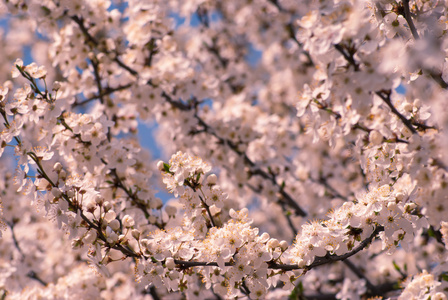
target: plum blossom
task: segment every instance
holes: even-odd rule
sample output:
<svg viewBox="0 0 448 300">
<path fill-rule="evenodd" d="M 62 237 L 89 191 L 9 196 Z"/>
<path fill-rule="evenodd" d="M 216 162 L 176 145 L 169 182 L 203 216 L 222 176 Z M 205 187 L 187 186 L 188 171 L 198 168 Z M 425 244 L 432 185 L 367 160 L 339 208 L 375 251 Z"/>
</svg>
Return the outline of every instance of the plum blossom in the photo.
<svg viewBox="0 0 448 300">
<path fill-rule="evenodd" d="M 0 11 L 6 22 L 0 33 L 0 156 L 1 237 L 0 250 L 0 294 L 14 299 L 51 298 L 103 299 L 215 299 L 340 298 L 446 299 L 448 179 L 447 63 L 448 25 L 445 1 L 301 1 L 205 1 L 192 0 L 150 1 L 42 1 L 30 0 L 1 2 Z M 149 135 L 142 123 L 151 126 Z M 88 265 L 102 276 L 91 273 Z"/>
</svg>

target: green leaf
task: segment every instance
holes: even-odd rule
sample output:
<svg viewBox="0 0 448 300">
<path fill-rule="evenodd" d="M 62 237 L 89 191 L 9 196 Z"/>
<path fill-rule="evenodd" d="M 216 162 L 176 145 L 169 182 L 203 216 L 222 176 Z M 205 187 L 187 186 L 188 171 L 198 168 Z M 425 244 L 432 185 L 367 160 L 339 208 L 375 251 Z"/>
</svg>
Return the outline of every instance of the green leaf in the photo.
<svg viewBox="0 0 448 300">
<path fill-rule="evenodd" d="M 48 7 L 44 6 L 41 6 L 41 9 L 44 11 L 45 15 L 49 15 L 51 12 L 51 11 Z"/>
<path fill-rule="evenodd" d="M 170 165 L 166 163 L 163 163 L 164 171 L 168 173 L 172 173 L 170 170 Z"/>
<path fill-rule="evenodd" d="M 301 299 L 304 291 L 302 282 L 299 282 L 291 292 L 289 296 L 288 297 L 289 300 L 297 300 Z"/>
<path fill-rule="evenodd" d="M 428 235 L 431 237 L 436 238 L 436 235 L 432 227 L 431 226 L 428 230 Z"/>
<path fill-rule="evenodd" d="M 444 281 L 448 281 L 448 273 L 442 273 L 441 275 L 441 279 Z"/>
<path fill-rule="evenodd" d="M 397 271 L 401 273 L 401 269 L 395 261 L 392 262 L 394 267 Z"/>
<path fill-rule="evenodd" d="M 293 289 L 288 297 L 289 300 L 298 300 L 299 298 L 299 294 L 297 288 L 297 287 Z"/>
</svg>

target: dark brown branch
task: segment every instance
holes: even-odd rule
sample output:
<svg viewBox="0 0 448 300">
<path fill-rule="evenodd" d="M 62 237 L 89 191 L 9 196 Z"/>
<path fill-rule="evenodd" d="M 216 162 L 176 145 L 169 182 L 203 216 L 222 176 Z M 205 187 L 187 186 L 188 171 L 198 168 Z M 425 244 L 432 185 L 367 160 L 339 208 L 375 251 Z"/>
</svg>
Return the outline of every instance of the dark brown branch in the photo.
<svg viewBox="0 0 448 300">
<path fill-rule="evenodd" d="M 87 28 L 84 24 L 84 20 L 83 19 L 78 17 L 79 16 L 72 16 L 71 19 L 76 23 L 77 23 L 80 29 L 86 38 L 88 42 L 91 42 L 94 46 L 98 46 L 98 41 L 89 33 Z M 114 61 L 121 67 L 127 71 L 134 76 L 138 76 L 138 72 L 128 66 L 121 61 L 118 56 L 118 53 L 115 53 L 116 57 L 112 60 Z M 105 53 L 110 53 L 106 51 Z"/>
<path fill-rule="evenodd" d="M 404 11 L 404 16 L 407 22 L 413 36 L 416 40 L 420 38 L 412 19 L 410 11 L 409 2 L 409 0 L 403 0 L 402 3 Z"/>
<path fill-rule="evenodd" d="M 11 235 L 13 240 L 14 245 L 20 254 L 21 256 L 22 261 L 25 260 L 25 255 L 18 242 L 17 238 L 15 234 L 14 228 L 15 224 L 13 220 L 12 222 L 6 222 L 6 224 L 10 227 L 11 231 Z M 30 270 L 27 275 L 28 277 L 37 281 L 43 285 L 44 286 L 46 286 L 48 284 L 40 278 L 33 270 Z"/>
<path fill-rule="evenodd" d="M 202 203 L 203 207 L 205 207 L 205 208 L 210 219 L 211 225 L 214 227 L 216 227 L 216 224 L 213 217 L 209 207 L 201 196 L 199 196 L 200 199 Z"/>
<path fill-rule="evenodd" d="M 99 98 L 101 104 L 104 104 L 103 91 L 103 89 L 101 81 L 101 77 L 99 73 L 99 64 L 95 56 L 94 58 L 91 58 L 91 62 L 93 67 L 95 80 L 97 86 Z"/>
<path fill-rule="evenodd" d="M 255 165 L 247 156 L 245 153 L 241 153 L 233 143 L 222 138 L 217 136 L 215 133 L 210 131 L 210 127 L 199 117 L 195 115 L 199 122 L 205 129 L 205 131 L 210 133 L 220 140 L 224 144 L 229 145 L 232 150 L 244 158 L 245 163 L 246 163 L 253 168 Z M 294 208 L 296 214 L 302 216 L 306 216 L 306 212 L 299 206 L 297 204 L 289 194 L 284 191 L 284 189 L 280 188 L 280 193 L 284 201 L 290 206 Z M 179 101 L 175 101 L 167 94 L 163 91 L 162 95 L 171 105 L 178 108 L 182 110 L 189 110 L 193 108 L 192 106 L 186 105 Z M 88 32 L 87 28 L 83 25 L 83 20 L 75 16 L 71 18 L 79 25 L 81 30 L 87 38 L 88 40 L 97 45 L 98 43 Z M 257 174 L 266 179 L 270 180 L 274 185 L 279 186 L 273 177 L 264 171 L 259 168 L 252 170 L 253 174 Z M 132 74 L 137 74 L 137 72 L 125 65 L 119 64 L 127 70 Z M 118 63 L 118 56 L 116 59 L 117 63 Z"/>
<path fill-rule="evenodd" d="M 408 25 L 415 40 L 416 40 L 420 39 L 419 35 L 413 21 L 412 16 L 410 11 L 409 0 L 402 0 L 402 6 L 400 10 L 399 9 L 400 14 L 404 17 Z M 448 88 L 448 83 L 443 80 L 442 75 L 441 73 L 437 72 L 435 73 L 429 70 L 424 70 L 426 74 L 428 74 L 433 80 L 437 82 L 441 88 L 446 89 Z"/>
<path fill-rule="evenodd" d="M 6 224 L 10 227 L 11 231 L 11 235 L 13 240 L 14 245 L 21 255 L 22 259 L 26 258 L 25 257 L 25 255 L 22 250 L 18 242 L 17 238 L 15 234 L 14 229 L 15 224 L 13 220 L 10 224 L 10 222 L 6 221 Z"/>
<path fill-rule="evenodd" d="M 391 102 L 390 95 L 390 91 L 386 91 L 382 90 L 384 91 L 378 91 L 374 93 L 379 96 L 389 107 L 394 114 L 399 118 L 412 133 L 416 134 L 418 132 L 417 131 L 414 127 L 412 122 L 403 116 L 394 106 Z M 351 65 L 355 68 L 355 72 L 359 70 L 359 66 L 357 62 L 354 60 L 353 55 L 349 55 L 346 51 L 341 45 L 337 44 L 333 46 L 344 56 L 344 57 L 347 61 Z M 425 125 L 424 124 L 416 123 L 419 124 L 415 126 L 417 126 L 425 129 Z"/>
<path fill-rule="evenodd" d="M 98 94 L 84 100 L 80 102 L 76 102 L 72 105 L 77 106 L 81 106 L 86 104 L 94 100 L 100 99 L 117 91 L 119 91 L 127 89 L 131 87 L 133 85 L 130 83 L 125 85 L 124 85 L 113 88 L 108 87 L 104 88 L 102 94 Z"/>
<path fill-rule="evenodd" d="M 284 201 L 295 210 L 296 215 L 302 216 L 306 216 L 306 213 L 295 201 L 277 182 L 274 176 L 257 167 L 255 163 L 247 156 L 247 154 L 238 150 L 238 146 L 231 141 L 225 139 L 219 136 L 195 113 L 195 118 L 198 120 L 199 124 L 203 127 L 205 132 L 207 132 L 217 138 L 219 142 L 225 145 L 228 145 L 231 150 L 243 158 L 246 165 L 247 165 L 251 168 L 250 171 L 252 175 L 258 175 L 265 179 L 269 180 L 273 184 L 279 188 L 279 192 L 282 197 L 283 202 Z"/>
<path fill-rule="evenodd" d="M 359 71 L 359 65 L 355 60 L 353 56 L 353 53 L 349 53 L 347 49 L 340 44 L 335 44 L 334 46 L 337 51 L 340 52 L 347 61 L 351 65 L 353 66 L 355 71 Z"/>
<path fill-rule="evenodd" d="M 285 203 L 281 203 L 281 206 L 283 211 L 285 215 L 289 226 L 293 234 L 293 239 L 294 239 L 298 232 L 298 231 L 293 222 L 292 221 L 291 217 L 290 212 L 288 212 L 285 206 Z"/>
<path fill-rule="evenodd" d="M 314 66 L 314 63 L 308 51 L 303 50 L 303 46 L 297 39 L 295 35 L 295 32 L 292 21 L 286 25 L 286 29 L 288 30 L 289 36 L 302 50 L 302 53 L 307 57 L 308 61 L 309 62 L 305 65 L 310 67 Z M 278 1 L 279 0 L 269 0 L 269 2 L 273 4 L 280 12 L 285 12 L 285 11 Z"/>
<path fill-rule="evenodd" d="M 443 80 L 442 75 L 443 74 L 439 73 L 428 72 L 430 77 L 439 84 L 440 87 L 444 89 L 448 89 L 448 83 Z"/>
<path fill-rule="evenodd" d="M 268 262 L 268 268 L 272 269 L 276 269 L 285 271 L 298 270 L 302 269 L 308 271 L 319 266 L 331 263 L 333 262 L 342 261 L 356 254 L 367 247 L 373 240 L 379 232 L 384 231 L 384 226 L 378 226 L 372 233 L 369 237 L 364 240 L 355 248 L 349 252 L 345 254 L 341 255 L 327 255 L 324 257 L 316 257 L 313 263 L 307 266 L 300 267 L 296 264 L 280 264 L 273 262 Z M 182 268 L 186 268 L 200 266 L 218 266 L 217 262 L 204 262 L 190 261 L 174 260 L 175 264 Z M 226 262 L 224 266 L 234 266 L 234 262 Z"/>
<path fill-rule="evenodd" d="M 402 115 L 395 107 L 391 102 L 390 95 L 390 93 L 387 93 L 383 91 L 379 91 L 381 92 L 375 92 L 375 94 L 379 96 L 389 107 L 394 114 L 399 118 L 412 133 L 416 134 L 417 132 L 415 128 L 413 126 L 410 120 L 409 120 Z"/>
<path fill-rule="evenodd" d="M 48 283 L 41 279 L 35 272 L 31 270 L 27 273 L 27 277 L 28 277 L 37 281 L 42 285 L 47 287 Z"/>
<path fill-rule="evenodd" d="M 152 286 L 148 289 L 147 289 L 149 294 L 152 296 L 154 300 L 161 300 L 161 299 L 157 293 L 156 288 L 153 286 Z"/>
<path fill-rule="evenodd" d="M 87 27 L 85 27 L 83 19 L 75 15 L 70 18 L 77 23 L 80 29 L 89 42 L 93 43 L 96 47 L 98 44 L 98 43 L 94 37 L 89 33 Z"/>
</svg>

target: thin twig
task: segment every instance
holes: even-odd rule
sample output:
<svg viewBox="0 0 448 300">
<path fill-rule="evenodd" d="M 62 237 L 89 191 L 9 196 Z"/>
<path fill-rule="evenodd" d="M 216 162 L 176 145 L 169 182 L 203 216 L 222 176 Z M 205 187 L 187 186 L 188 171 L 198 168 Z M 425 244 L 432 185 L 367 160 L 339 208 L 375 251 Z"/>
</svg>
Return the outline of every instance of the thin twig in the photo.
<svg viewBox="0 0 448 300">
<path fill-rule="evenodd" d="M 378 92 L 375 92 L 375 94 L 379 96 L 389 107 L 394 114 L 399 118 L 412 133 L 416 134 L 418 132 L 417 131 L 413 126 L 410 120 L 409 120 L 400 113 L 391 102 L 390 95 L 390 93 L 386 93 L 382 91 Z"/>
<path fill-rule="evenodd" d="M 23 260 L 25 257 L 25 255 L 22 250 L 18 242 L 17 238 L 15 234 L 14 228 L 15 224 L 13 220 L 13 222 L 10 222 L 6 221 L 6 224 L 10 227 L 12 235 L 13 242 L 16 248 L 19 252 L 21 255 Z"/>
<path fill-rule="evenodd" d="M 33 271 L 29 271 L 27 274 L 27 278 L 28 277 L 37 281 L 44 286 L 47 286 L 48 284 L 47 282 L 43 280 Z"/>
</svg>

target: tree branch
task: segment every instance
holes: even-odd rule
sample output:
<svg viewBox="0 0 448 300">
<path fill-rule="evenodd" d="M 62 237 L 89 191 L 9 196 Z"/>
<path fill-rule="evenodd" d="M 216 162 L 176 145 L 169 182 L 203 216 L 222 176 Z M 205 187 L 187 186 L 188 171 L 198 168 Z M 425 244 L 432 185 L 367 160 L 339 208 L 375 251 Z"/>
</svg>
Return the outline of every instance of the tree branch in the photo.
<svg viewBox="0 0 448 300">
<path fill-rule="evenodd" d="M 389 107 L 394 114 L 399 118 L 412 133 L 416 134 L 417 132 L 415 128 L 413 126 L 410 120 L 409 120 L 402 115 L 394 106 L 391 102 L 390 95 L 390 93 L 387 93 L 383 91 L 379 91 L 381 92 L 375 92 L 375 94 L 379 96 Z"/>
<path fill-rule="evenodd" d="M 409 2 L 409 0 L 402 0 L 402 4 L 404 9 L 404 16 L 408 24 L 410 29 L 413 36 L 416 40 L 420 38 L 412 19 L 410 11 Z"/>
<path fill-rule="evenodd" d="M 327 255 L 324 257 L 316 257 L 313 263 L 307 266 L 300 267 L 296 264 L 279 264 L 272 261 L 268 263 L 268 268 L 273 269 L 283 270 L 284 271 L 299 270 L 304 269 L 302 270 L 308 271 L 319 266 L 338 261 L 342 261 L 356 254 L 367 247 L 373 240 L 379 232 L 384 231 L 384 226 L 378 226 L 372 233 L 369 237 L 364 240 L 355 248 L 349 252 L 345 254 L 341 255 Z M 186 268 L 200 266 L 213 266 L 218 267 L 218 262 L 204 262 L 192 261 L 174 260 L 175 264 L 179 265 L 182 268 Z M 226 262 L 224 266 L 235 266 L 234 262 Z"/>
</svg>

